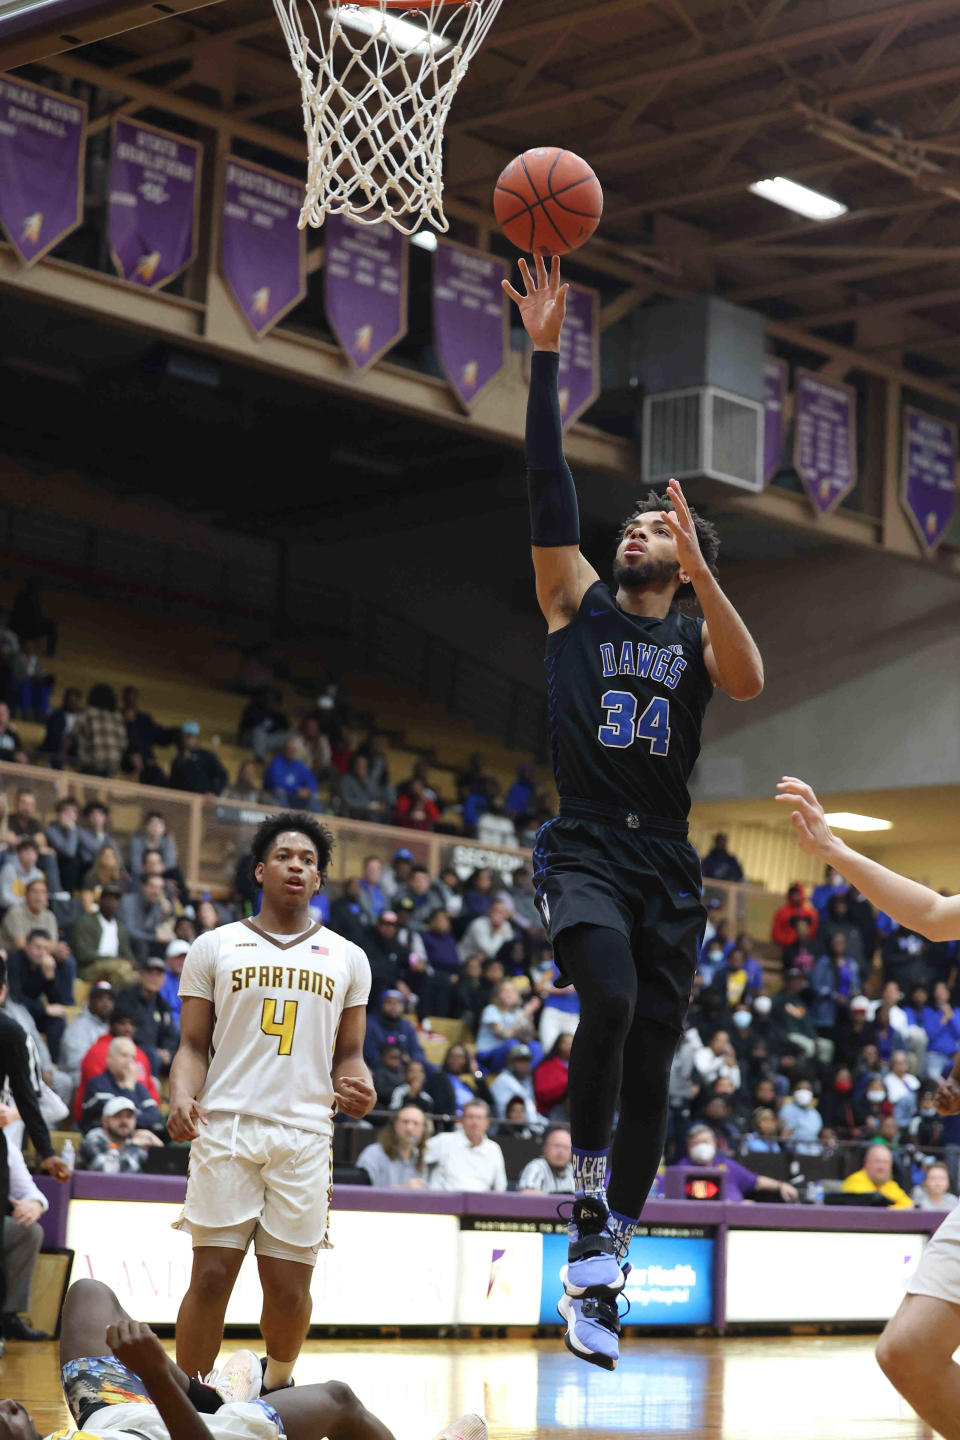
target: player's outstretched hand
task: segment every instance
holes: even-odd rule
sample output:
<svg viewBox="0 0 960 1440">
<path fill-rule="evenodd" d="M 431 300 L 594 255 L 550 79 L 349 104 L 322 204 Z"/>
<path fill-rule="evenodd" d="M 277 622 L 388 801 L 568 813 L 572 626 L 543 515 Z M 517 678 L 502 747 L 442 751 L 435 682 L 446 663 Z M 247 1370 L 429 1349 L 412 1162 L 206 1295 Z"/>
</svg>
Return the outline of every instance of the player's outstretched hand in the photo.
<svg viewBox="0 0 960 1440">
<path fill-rule="evenodd" d="M 939 1081 L 935 1095 L 935 1107 L 939 1115 L 947 1116 L 960 1113 L 960 1084 L 950 1076 Z"/>
<path fill-rule="evenodd" d="M 364 1077 L 343 1075 L 338 1077 L 335 1095 L 339 1111 L 355 1119 L 362 1119 L 375 1107 L 377 1099 L 376 1092 L 372 1084 Z"/>
<path fill-rule="evenodd" d="M 673 512 L 661 511 L 661 518 L 673 535 L 677 546 L 677 558 L 681 569 L 693 578 L 704 569 L 704 561 L 691 511 L 678 481 L 672 478 L 668 483 L 667 494 L 675 508 Z"/>
<path fill-rule="evenodd" d="M 827 859 L 836 843 L 836 838 L 826 822 L 824 811 L 813 789 L 806 783 L 796 777 L 784 776 L 778 784 L 776 801 L 793 806 L 792 820 L 801 850 L 805 853 Z"/>
<path fill-rule="evenodd" d="M 193 1140 L 199 1137 L 199 1126 L 208 1124 L 207 1115 L 194 1097 L 171 1104 L 166 1126 L 169 1137 L 175 1144 Z"/>
<path fill-rule="evenodd" d="M 108 1326 L 106 1333 L 106 1343 L 110 1350 L 125 1367 L 132 1371 L 149 1386 L 151 1380 L 165 1377 L 169 1370 L 166 1354 L 160 1341 L 147 1324 L 132 1320 L 124 1320 L 118 1324 Z"/>
<path fill-rule="evenodd" d="M 565 315 L 568 284 L 560 282 L 560 256 L 553 256 L 549 273 L 542 255 L 536 255 L 536 279 L 532 278 L 526 259 L 520 258 L 519 267 L 524 283 L 525 293 L 521 295 L 508 280 L 501 281 L 504 291 L 518 306 L 522 322 L 536 349 L 559 351 L 561 333 Z"/>
</svg>

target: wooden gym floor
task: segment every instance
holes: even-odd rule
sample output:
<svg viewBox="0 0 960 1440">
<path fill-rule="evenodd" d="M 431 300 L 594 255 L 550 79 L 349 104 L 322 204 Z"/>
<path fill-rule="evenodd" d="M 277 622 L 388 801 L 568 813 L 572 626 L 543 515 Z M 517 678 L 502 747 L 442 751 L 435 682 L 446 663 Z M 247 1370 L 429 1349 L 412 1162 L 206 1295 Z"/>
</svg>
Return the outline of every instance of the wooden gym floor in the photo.
<svg viewBox="0 0 960 1440">
<path fill-rule="evenodd" d="M 612 1375 L 573 1360 L 558 1340 L 463 1341 L 421 1340 L 309 1341 L 297 1367 L 299 1384 L 335 1378 L 346 1381 L 400 1440 L 430 1440 L 447 1420 L 467 1410 L 485 1413 L 493 1440 L 609 1440 L 634 1436 L 670 1440 L 896 1440 L 924 1440 L 931 1435 L 889 1385 L 873 1361 L 873 1338 L 860 1336 L 699 1339 L 628 1339 L 618 1371 Z M 19 1398 L 31 1411 L 42 1436 L 69 1421 L 59 1389 L 54 1345 L 11 1344 L 0 1366 L 0 1396 Z M 228 1348 L 255 1342 L 236 1338 Z"/>
</svg>

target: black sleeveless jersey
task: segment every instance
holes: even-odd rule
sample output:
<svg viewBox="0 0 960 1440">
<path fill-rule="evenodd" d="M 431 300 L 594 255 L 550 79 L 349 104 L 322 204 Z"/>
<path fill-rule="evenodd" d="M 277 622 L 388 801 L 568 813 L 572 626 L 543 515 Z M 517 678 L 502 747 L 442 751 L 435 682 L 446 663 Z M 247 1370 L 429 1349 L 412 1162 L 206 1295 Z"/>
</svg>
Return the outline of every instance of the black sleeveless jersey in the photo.
<svg viewBox="0 0 960 1440">
<path fill-rule="evenodd" d="M 690 806 L 687 782 L 700 750 L 702 721 L 714 688 L 702 656 L 701 621 L 674 611 L 662 619 L 633 616 L 620 610 L 606 585 L 598 580 L 587 590 L 576 616 L 566 627 L 548 634 L 546 667 L 554 773 L 559 795 L 621 810 L 633 810 L 670 821 L 686 821 Z"/>
</svg>

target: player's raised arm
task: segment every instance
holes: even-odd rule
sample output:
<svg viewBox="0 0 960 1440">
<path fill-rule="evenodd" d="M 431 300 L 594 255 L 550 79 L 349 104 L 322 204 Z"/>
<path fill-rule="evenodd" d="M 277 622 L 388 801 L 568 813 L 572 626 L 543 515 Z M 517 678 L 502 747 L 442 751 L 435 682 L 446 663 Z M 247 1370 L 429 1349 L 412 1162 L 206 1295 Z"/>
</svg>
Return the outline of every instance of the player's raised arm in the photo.
<svg viewBox="0 0 960 1440">
<path fill-rule="evenodd" d="M 801 849 L 808 854 L 819 856 L 859 890 L 871 903 L 888 914 L 900 924 L 935 942 L 960 938 L 960 896 L 943 897 L 929 887 L 904 877 L 850 848 L 829 829 L 822 806 L 812 788 L 802 780 L 787 776 L 779 782 L 777 800 L 792 807 L 792 820 Z"/>
<path fill-rule="evenodd" d="M 551 630 L 561 628 L 573 617 L 588 587 L 600 577 L 579 551 L 580 534 L 578 502 L 573 478 L 563 453 L 562 423 L 557 386 L 561 334 L 565 313 L 567 285 L 560 282 L 559 256 L 553 258 L 549 274 L 542 256 L 536 256 L 537 279 L 533 279 L 524 259 L 519 262 L 526 292 L 522 295 L 505 279 L 502 287 L 518 306 L 523 324 L 534 344 L 526 428 L 527 472 L 531 519 L 532 550 L 538 602 Z"/>
</svg>

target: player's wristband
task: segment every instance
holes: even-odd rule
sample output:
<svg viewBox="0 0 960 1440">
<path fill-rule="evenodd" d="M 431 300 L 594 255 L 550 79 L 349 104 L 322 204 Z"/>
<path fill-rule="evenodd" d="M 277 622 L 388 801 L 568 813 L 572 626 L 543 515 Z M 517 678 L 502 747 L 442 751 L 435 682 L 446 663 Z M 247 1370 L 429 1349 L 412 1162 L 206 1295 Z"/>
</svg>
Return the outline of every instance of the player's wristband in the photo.
<svg viewBox="0 0 960 1440">
<path fill-rule="evenodd" d="M 557 387 L 559 356 L 556 352 L 535 351 L 532 356 L 526 427 L 527 478 L 530 508 L 532 545 L 540 547 L 578 546 L 580 539 L 578 500 L 572 475 L 563 453 L 562 424 Z"/>
</svg>

